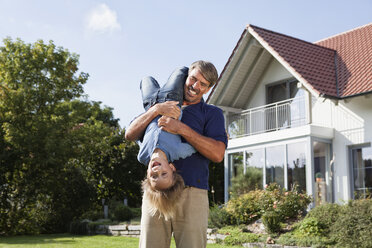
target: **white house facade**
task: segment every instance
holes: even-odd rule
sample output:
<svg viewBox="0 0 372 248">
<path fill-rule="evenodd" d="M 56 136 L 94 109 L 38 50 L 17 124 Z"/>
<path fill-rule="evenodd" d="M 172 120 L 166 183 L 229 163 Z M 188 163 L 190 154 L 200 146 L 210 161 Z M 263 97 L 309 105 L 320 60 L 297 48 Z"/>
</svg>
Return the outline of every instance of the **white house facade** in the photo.
<svg viewBox="0 0 372 248">
<path fill-rule="evenodd" d="M 224 111 L 229 138 L 229 142 L 225 155 L 225 202 L 229 199 L 229 189 L 231 178 L 240 173 L 244 173 L 253 168 L 262 172 L 262 186 L 274 182 L 289 190 L 295 185 L 314 197 L 313 206 L 327 202 L 341 203 L 350 199 L 367 197 L 372 191 L 372 31 L 372 23 L 315 43 L 311 43 L 251 25 L 247 26 L 237 44 L 207 102 L 218 106 Z"/>
</svg>

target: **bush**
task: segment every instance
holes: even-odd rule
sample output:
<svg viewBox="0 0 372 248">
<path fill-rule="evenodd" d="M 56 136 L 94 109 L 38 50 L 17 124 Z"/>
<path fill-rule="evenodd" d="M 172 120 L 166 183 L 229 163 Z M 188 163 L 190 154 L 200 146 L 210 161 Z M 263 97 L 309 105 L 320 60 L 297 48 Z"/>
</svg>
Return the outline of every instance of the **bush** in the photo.
<svg viewBox="0 0 372 248">
<path fill-rule="evenodd" d="M 265 227 L 265 230 L 269 233 L 277 233 L 281 230 L 281 226 L 282 218 L 280 214 L 278 212 L 274 211 L 268 211 L 264 213 L 262 217 L 262 221 Z"/>
<path fill-rule="evenodd" d="M 255 190 L 240 196 L 236 198 L 233 198 L 227 203 L 226 210 L 231 216 L 233 221 L 238 224 L 248 224 L 253 222 L 261 217 L 261 212 L 262 208 L 259 203 L 260 198 L 262 197 L 263 191 L 261 190 Z"/>
<path fill-rule="evenodd" d="M 129 221 L 132 217 L 133 219 L 133 214 L 131 210 L 128 206 L 123 205 L 119 205 L 115 208 L 114 213 L 114 219 L 118 220 L 119 221 Z"/>
<path fill-rule="evenodd" d="M 312 197 L 308 195 L 305 193 L 298 193 L 297 191 L 297 187 L 295 187 L 290 191 L 283 191 L 280 196 L 280 198 L 278 202 L 278 210 L 283 218 L 284 219 L 296 219 L 300 216 L 303 215 L 307 207 L 312 201 Z"/>
<path fill-rule="evenodd" d="M 310 211 L 306 217 L 299 223 L 295 225 L 292 232 L 281 235 L 277 242 L 286 245 L 292 245 L 318 247 L 366 247 L 372 247 L 372 200 L 357 200 L 355 201 L 350 201 L 347 205 L 343 206 L 335 204 L 327 204 L 318 206 Z"/>
<path fill-rule="evenodd" d="M 311 197 L 306 194 L 298 193 L 296 189 L 289 191 L 282 190 L 277 184 L 271 184 L 264 190 L 254 190 L 235 198 L 233 198 L 227 203 L 226 210 L 231 216 L 234 222 L 238 224 L 248 224 L 260 218 L 266 212 L 273 211 L 280 215 L 281 220 L 296 218 L 301 215 L 311 201 Z"/>
<path fill-rule="evenodd" d="M 245 233 L 241 232 L 239 233 L 230 235 L 225 238 L 223 242 L 224 242 L 225 245 L 241 245 L 244 243 L 254 243 L 258 241 L 259 237 L 259 235 L 252 233 Z"/>
<path fill-rule="evenodd" d="M 308 214 L 306 215 L 305 219 L 312 218 L 316 219 L 317 223 L 318 222 L 319 226 L 322 230 L 323 235 L 328 235 L 330 231 L 330 227 L 338 220 L 340 213 L 342 209 L 342 205 L 334 204 L 329 203 L 327 204 L 320 205 L 310 210 Z"/>
<path fill-rule="evenodd" d="M 133 218 L 140 217 L 141 217 L 141 208 L 131 208 L 132 214 L 133 214 Z"/>
<path fill-rule="evenodd" d="M 330 231 L 330 237 L 337 242 L 337 247 L 356 247 L 360 248 L 367 247 L 372 247 L 372 199 L 366 199 L 360 200 L 350 201 L 347 205 L 342 208 L 341 213 L 335 223 L 331 226 Z"/>
<path fill-rule="evenodd" d="M 276 242 L 277 243 L 282 245 L 293 246 L 310 247 L 319 248 L 328 247 L 332 247 L 328 240 L 323 237 L 315 236 L 297 236 L 299 235 L 292 232 L 288 233 L 286 233 L 281 235 Z"/>
<path fill-rule="evenodd" d="M 274 182 L 267 187 L 265 192 L 260 200 L 260 204 L 262 205 L 263 213 L 272 210 L 278 212 L 281 216 L 283 220 L 288 219 L 296 219 L 299 215 L 303 214 L 303 213 L 306 208 L 311 202 L 311 197 L 306 194 L 297 192 L 297 186 L 294 186 L 292 190 L 288 191 L 281 189 L 279 185 Z"/>
<path fill-rule="evenodd" d="M 301 234 L 301 236 L 320 236 L 324 234 L 324 228 L 321 224 L 316 218 L 312 217 L 308 217 L 301 221 L 301 222 L 298 229 L 297 228 L 297 233 Z"/>
<path fill-rule="evenodd" d="M 86 211 L 81 217 L 83 219 L 88 219 L 92 221 L 99 220 L 97 219 L 102 219 L 104 217 L 103 214 L 103 210 L 88 210 L 90 211 Z"/>
<path fill-rule="evenodd" d="M 228 235 L 222 242 L 226 245 L 241 245 L 244 243 L 251 243 L 258 242 L 260 235 L 252 233 L 245 232 L 241 229 L 239 227 L 233 226 L 227 226 L 218 230 L 217 232 L 224 235 Z"/>
<path fill-rule="evenodd" d="M 212 227 L 220 228 L 229 225 L 233 224 L 232 216 L 229 214 L 223 206 L 215 205 L 212 208 L 211 206 L 209 213 L 208 226 L 214 228 Z"/>
</svg>

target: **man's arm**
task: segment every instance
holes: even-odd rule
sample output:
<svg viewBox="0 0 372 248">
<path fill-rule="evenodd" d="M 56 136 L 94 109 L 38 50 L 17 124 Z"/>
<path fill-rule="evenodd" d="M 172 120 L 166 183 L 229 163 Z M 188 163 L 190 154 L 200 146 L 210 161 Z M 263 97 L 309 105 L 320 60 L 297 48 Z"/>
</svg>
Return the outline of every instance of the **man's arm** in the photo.
<svg viewBox="0 0 372 248">
<path fill-rule="evenodd" d="M 162 130 L 172 133 L 180 135 L 200 153 L 204 156 L 210 160 L 214 162 L 220 162 L 223 160 L 226 146 L 222 141 L 218 141 L 208 137 L 202 135 L 196 132 L 191 128 L 187 125 L 176 119 L 169 118 L 164 116 L 159 119 L 158 124 Z"/>
<path fill-rule="evenodd" d="M 180 110 L 178 106 L 177 107 L 178 101 L 166 101 L 168 102 L 160 103 L 156 104 L 149 109 L 144 113 L 131 122 L 125 133 L 125 139 L 135 141 L 142 137 L 148 125 L 153 119 L 159 115 L 167 116 L 173 118 L 178 118 L 180 114 Z"/>
</svg>

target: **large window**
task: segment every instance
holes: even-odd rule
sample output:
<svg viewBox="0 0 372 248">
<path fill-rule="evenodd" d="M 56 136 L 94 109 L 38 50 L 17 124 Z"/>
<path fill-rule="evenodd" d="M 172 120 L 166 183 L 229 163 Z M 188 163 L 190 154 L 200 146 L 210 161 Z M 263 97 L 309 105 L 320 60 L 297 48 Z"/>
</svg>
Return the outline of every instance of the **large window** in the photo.
<svg viewBox="0 0 372 248">
<path fill-rule="evenodd" d="M 264 149 L 255 149 L 253 150 L 248 150 L 246 153 L 246 173 L 251 173 L 255 175 L 260 175 L 261 179 L 263 179 L 264 158 Z M 262 188 L 263 184 L 262 182 L 261 185 L 256 185 L 260 188 Z"/>
<path fill-rule="evenodd" d="M 293 143 L 287 145 L 287 173 L 288 183 L 287 188 L 292 189 L 296 184 L 300 191 L 306 192 L 306 155 L 305 157 L 306 144 L 304 141 L 299 143 Z"/>
<path fill-rule="evenodd" d="M 315 185 L 315 206 L 323 204 L 327 202 L 333 202 L 333 195 L 332 174 L 332 170 L 330 162 L 330 144 L 323 142 L 317 141 L 313 142 L 314 165 L 313 170 L 314 168 L 314 178 L 313 178 Z"/>
<path fill-rule="evenodd" d="M 243 157 L 243 152 L 239 152 L 235 153 L 229 154 L 229 185 L 227 186 L 231 186 L 231 178 L 235 177 L 239 174 L 243 173 L 244 168 Z"/>
<path fill-rule="evenodd" d="M 266 148 L 266 184 L 269 184 L 274 182 L 284 188 L 284 175 L 285 153 L 285 145 L 281 145 L 279 146 L 275 146 Z"/>
<path fill-rule="evenodd" d="M 297 80 L 290 80 L 283 82 L 279 83 L 275 83 L 267 86 L 267 104 L 273 103 L 281 101 L 288 99 L 297 97 L 301 95 L 302 96 L 303 94 L 303 90 L 299 89 L 297 86 Z"/>
<path fill-rule="evenodd" d="M 372 147 L 356 147 L 351 148 L 352 170 L 352 182 L 354 198 L 357 199 L 369 197 L 372 197 Z"/>
<path fill-rule="evenodd" d="M 306 167 L 308 163 L 306 159 L 306 151 L 309 147 L 306 141 L 299 142 L 259 148 L 248 148 L 242 151 L 231 153 L 228 156 L 229 160 L 228 167 L 228 179 L 225 183 L 226 188 L 230 187 L 232 179 L 242 173 L 247 173 L 262 178 L 261 185 L 256 186 L 261 187 L 266 184 L 275 183 L 286 189 L 291 190 L 296 186 L 299 191 L 306 192 Z"/>
<path fill-rule="evenodd" d="M 297 80 L 289 80 L 287 81 L 268 85 L 266 89 L 267 93 L 266 100 L 267 104 L 271 104 L 265 109 L 266 117 L 266 130 L 271 131 L 295 126 L 299 126 L 305 124 L 306 118 L 304 90 L 297 88 Z"/>
</svg>

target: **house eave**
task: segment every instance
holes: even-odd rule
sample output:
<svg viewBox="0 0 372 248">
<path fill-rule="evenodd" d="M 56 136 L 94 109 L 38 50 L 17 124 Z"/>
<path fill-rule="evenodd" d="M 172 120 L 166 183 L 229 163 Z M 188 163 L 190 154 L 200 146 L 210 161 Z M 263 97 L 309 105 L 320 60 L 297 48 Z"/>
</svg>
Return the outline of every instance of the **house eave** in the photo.
<svg viewBox="0 0 372 248">
<path fill-rule="evenodd" d="M 299 127 L 286 129 L 270 132 L 237 138 L 229 139 L 229 145 L 227 149 L 228 152 L 232 151 L 246 147 L 264 145 L 290 140 L 298 139 L 308 137 L 310 136 L 325 139 L 330 139 L 330 140 L 334 138 L 334 128 L 325 127 L 312 124 L 301 126 Z"/>
</svg>

